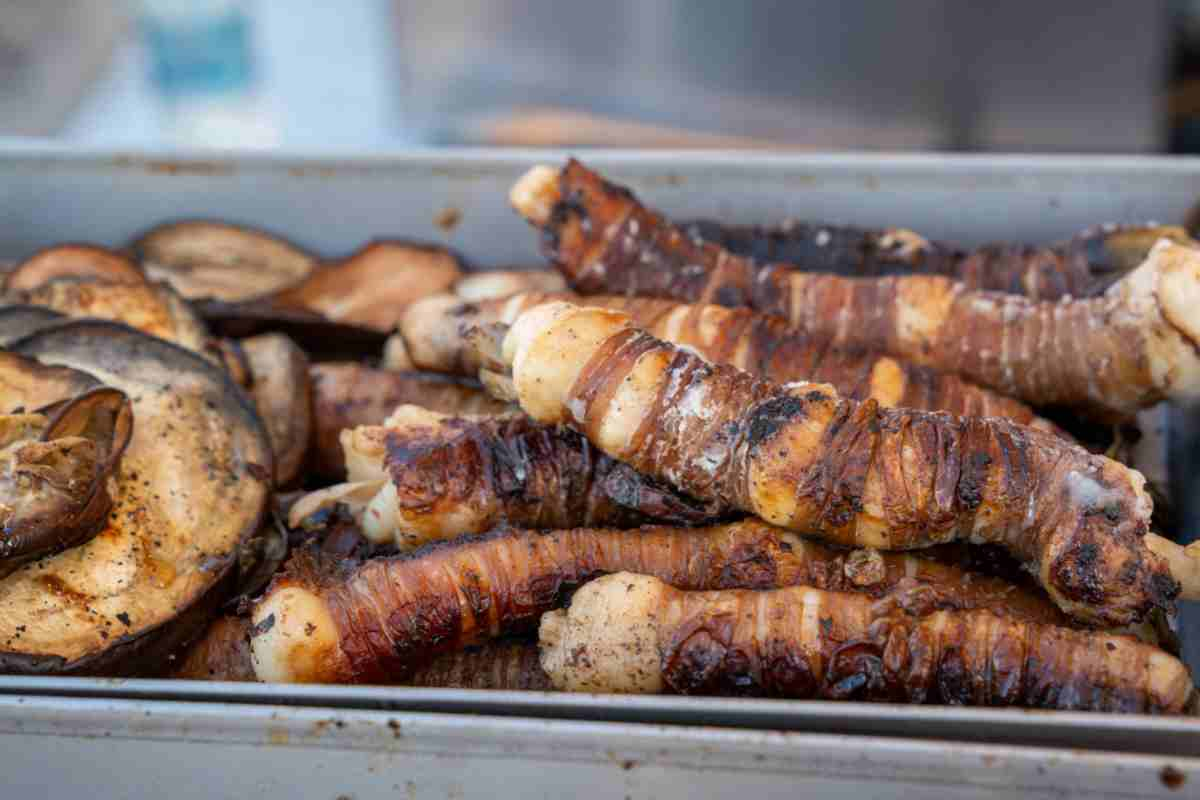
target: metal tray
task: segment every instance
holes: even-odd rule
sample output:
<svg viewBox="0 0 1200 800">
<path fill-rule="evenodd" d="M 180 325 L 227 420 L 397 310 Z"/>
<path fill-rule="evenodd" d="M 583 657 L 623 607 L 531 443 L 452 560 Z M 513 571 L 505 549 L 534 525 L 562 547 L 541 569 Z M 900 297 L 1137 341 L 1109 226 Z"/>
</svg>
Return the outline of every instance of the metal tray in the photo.
<svg viewBox="0 0 1200 800">
<path fill-rule="evenodd" d="M 222 704 L 0 697 L 0 784 L 5 798 L 66 797 L 109 798 L 361 798 L 572 797 L 576 796 L 630 798 L 748 797 L 913 798 L 1137 798 L 1195 796 L 1200 760 L 1195 758 L 804 733 L 475 716 L 259 706 L 234 709 Z"/>
<path fill-rule="evenodd" d="M 347 252 L 373 236 L 398 236 L 446 243 L 480 266 L 537 262 L 536 235 L 506 207 L 507 189 L 528 164 L 562 159 L 560 152 L 484 151 L 399 152 L 346 159 L 315 156 L 119 154 L 0 142 L 0 257 L 19 257 L 54 242 L 79 239 L 119 245 L 152 223 L 178 217 L 215 217 L 265 227 L 328 256 Z M 929 235 L 971 243 L 1003 238 L 1049 241 L 1103 220 L 1180 220 L 1200 194 L 1200 160 L 1116 157 L 1004 157 L 591 152 L 587 159 L 617 180 L 629 183 L 650 203 L 682 216 L 713 216 L 733 221 L 777 220 L 789 215 L 867 225 L 905 225 Z M 222 702 L 231 721 L 258 718 L 263 703 L 289 706 L 288 720 L 306 718 L 302 707 L 447 713 L 643 724 L 702 725 L 979 742 L 1200 757 L 1200 723 L 1191 720 L 1062 713 L 659 697 L 628 698 L 424 689 L 277 686 L 165 681 L 2 677 L 0 695 L 57 696 L 71 701 L 36 701 L 40 714 L 63 708 L 107 709 L 125 721 L 143 703 L 192 701 L 183 717 Z M 1183 635 L 1196 668 L 1200 632 L 1195 608 L 1183 613 Z M 0 705 L 7 708 L 16 698 L 3 696 Z"/>
</svg>

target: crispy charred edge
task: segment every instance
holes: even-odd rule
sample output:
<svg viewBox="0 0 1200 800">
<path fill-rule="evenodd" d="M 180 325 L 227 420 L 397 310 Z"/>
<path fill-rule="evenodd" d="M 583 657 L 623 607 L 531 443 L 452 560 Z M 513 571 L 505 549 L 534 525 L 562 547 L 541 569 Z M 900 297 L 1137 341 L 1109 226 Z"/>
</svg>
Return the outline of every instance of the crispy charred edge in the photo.
<svg viewBox="0 0 1200 800">
<path fill-rule="evenodd" d="M 312 365 L 309 371 L 313 393 L 314 418 L 313 433 L 313 468 L 319 476 L 341 479 L 345 474 L 344 457 L 339 439 L 342 430 L 363 425 L 379 425 L 398 406 L 411 403 L 446 414 L 500 413 L 507 405 L 488 396 L 477 381 L 434 373 L 415 372 L 395 372 L 372 368 L 356 362 L 330 362 Z"/>
<path fill-rule="evenodd" d="M 971 532 L 982 505 L 996 516 L 975 536 L 1001 544 L 1023 561 L 1036 567 L 1044 585 L 1065 610 L 1107 625 L 1120 626 L 1141 620 L 1154 607 L 1171 612 L 1179 588 L 1165 561 L 1145 546 L 1150 510 L 1125 467 L 1045 433 L 996 418 L 962 417 L 903 409 L 881 409 L 875 401 L 855 402 L 814 385 L 801 396 L 725 365 L 715 365 L 635 329 L 625 328 L 600 345 L 579 374 L 563 406 L 582 410 L 572 424 L 596 440 L 611 399 L 642 356 L 661 354 L 668 364 L 622 460 L 644 474 L 664 478 L 691 495 L 759 514 L 763 490 L 750 482 L 760 466 L 782 485 L 794 486 L 795 510 L 788 519 L 771 521 L 850 544 L 869 475 L 881 480 L 889 549 L 908 549 L 959 538 Z M 819 446 L 794 452 L 779 434 L 811 424 L 820 427 Z M 1105 498 L 1101 502 L 1077 501 L 1070 482 L 1075 474 Z M 710 412 L 704 420 L 687 414 L 686 394 L 698 388 Z"/>
<path fill-rule="evenodd" d="M 1063 617 L 1048 601 L 1001 581 L 926 561 L 913 571 L 905 554 L 881 554 L 884 568 L 864 582 L 847 563 L 852 554 L 804 541 L 757 521 L 686 531 L 668 527 L 649 527 L 634 531 L 579 529 L 563 531 L 501 530 L 432 543 L 413 551 L 360 563 L 310 547 L 295 553 L 264 595 L 295 585 L 318 595 L 335 622 L 339 652 L 326 661 L 333 671 L 322 680 L 352 683 L 399 682 L 436 656 L 496 637 L 529 631 L 544 612 L 560 607 L 569 591 L 598 575 L 622 571 L 646 573 L 682 589 L 769 588 L 797 585 L 853 590 L 881 598 L 898 587 L 924 586 L 926 602 L 935 608 L 994 607 L 1023 619 L 1060 621 Z"/>
<path fill-rule="evenodd" d="M 396 489 L 399 506 L 410 514 L 452 512 L 462 503 L 491 512 L 480 523 L 485 529 L 505 524 L 517 527 L 552 528 L 589 527 L 630 527 L 653 523 L 679 525 L 710 524 L 730 516 L 730 509 L 718 503 L 702 503 L 648 478 L 594 448 L 583 436 L 565 427 L 539 424 L 524 416 L 481 419 L 448 418 L 441 421 L 438 429 L 389 430 L 386 435 L 384 467 Z"/>
<path fill-rule="evenodd" d="M 1100 225 L 1085 229 L 1067 241 L 1048 246 L 1013 243 L 991 243 L 970 251 L 949 243 L 928 240 L 904 230 L 866 228 L 790 220 L 775 226 L 756 225 L 746 226 L 727 225 L 711 220 L 696 220 L 677 223 L 688 235 L 713 243 L 737 255 L 762 263 L 781 262 L 803 271 L 824 272 L 851 277 L 879 277 L 904 274 L 933 274 L 953 278 L 972 288 L 1021 294 L 1036 300 L 1055 300 L 1067 296 L 1080 297 L 1098 293 L 1143 260 L 1155 238 L 1162 236 L 1186 243 L 1186 232 L 1174 226 L 1134 225 Z"/>
<path fill-rule="evenodd" d="M 1187 712 L 1195 705 L 1196 691 L 1190 680 L 1175 682 L 1165 696 L 1147 686 L 1150 658 L 1175 659 L 1132 639 L 1003 618 L 984 610 L 940 611 L 921 617 L 892 613 L 881 615 L 864 598 L 838 593 L 793 591 L 771 592 L 767 598 L 749 592 L 727 592 L 715 603 L 711 595 L 679 593 L 668 623 L 658 636 L 663 681 L 674 691 L 687 694 L 721 694 L 964 705 L 1003 706 L 1157 714 Z M 816 606 L 817 626 L 805 630 L 801 607 Z M 795 598 L 782 607 L 764 611 L 784 599 L 785 592 Z M 770 616 L 762 625 L 744 624 L 765 613 Z M 752 636 L 767 628 L 763 640 Z M 1181 674 L 1187 670 L 1175 661 Z"/>
</svg>

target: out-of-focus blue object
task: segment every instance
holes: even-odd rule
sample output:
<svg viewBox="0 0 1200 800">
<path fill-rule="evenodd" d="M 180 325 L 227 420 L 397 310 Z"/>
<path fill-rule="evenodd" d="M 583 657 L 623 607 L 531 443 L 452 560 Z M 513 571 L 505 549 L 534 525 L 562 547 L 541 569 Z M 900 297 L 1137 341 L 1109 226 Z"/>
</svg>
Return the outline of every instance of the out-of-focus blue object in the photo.
<svg viewBox="0 0 1200 800">
<path fill-rule="evenodd" d="M 248 90 L 253 81 L 253 59 L 249 34 L 250 22 L 243 8 L 233 2 L 189 2 L 182 5 L 162 0 L 146 0 L 141 22 L 152 61 L 152 75 L 154 86 L 162 95 L 170 97 L 193 94 L 214 94 Z"/>
<path fill-rule="evenodd" d="M 232 4 L 245 18 L 244 36 L 249 45 L 250 94 L 266 130 L 248 135 L 180 131 L 175 114 L 169 110 L 174 102 L 157 89 L 155 58 L 145 23 L 117 54 L 111 68 L 60 135 L 79 144 L 130 147 L 160 147 L 164 145 L 239 147 L 264 143 L 314 152 L 348 152 L 403 144 L 405 133 L 395 110 L 394 71 L 389 62 L 394 50 L 391 0 L 359 0 L 335 3 L 305 3 L 294 0 L 257 0 Z M 159 7 L 159 0 L 143 0 L 135 6 L 144 15 Z M 162 5 L 191 7 L 209 6 L 208 0 Z"/>
<path fill-rule="evenodd" d="M 166 136 L 177 144 L 212 146 L 265 147 L 278 144 L 278 132 L 255 89 L 251 5 L 243 0 L 142 0 L 141 27 L 150 63 L 151 82 L 168 116 Z"/>
</svg>

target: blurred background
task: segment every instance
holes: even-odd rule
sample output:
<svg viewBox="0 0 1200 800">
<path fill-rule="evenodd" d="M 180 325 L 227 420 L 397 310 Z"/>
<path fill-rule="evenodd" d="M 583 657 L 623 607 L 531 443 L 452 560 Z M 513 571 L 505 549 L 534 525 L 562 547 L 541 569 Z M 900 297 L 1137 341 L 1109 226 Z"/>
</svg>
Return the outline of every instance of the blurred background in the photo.
<svg viewBox="0 0 1200 800">
<path fill-rule="evenodd" d="M 603 3 L 565 3 L 546 0 L 349 0 L 324 4 L 286 0 L 8 0 L 0 6 L 0 135 L 47 136 L 93 145 L 185 145 L 357 150 L 407 144 L 606 145 L 1113 152 L 1200 151 L 1200 4 L 1197 0 L 1099 4 L 1080 0 L 986 4 L 942 0 L 730 3 L 725 0 L 613 0 Z"/>
<path fill-rule="evenodd" d="M 825 1 L 633 0 L 575 3 L 552 0 L 347 0 L 320 4 L 299 0 L 5 0 L 0 5 L 0 136 L 45 137 L 96 148 L 228 147 L 354 154 L 414 145 L 607 146 L 1050 152 L 1200 153 L 1200 0 L 955 2 L 951 0 Z M 1182 513 L 1200 527 L 1200 411 L 1177 411 L 1172 421 L 1171 472 Z"/>
</svg>

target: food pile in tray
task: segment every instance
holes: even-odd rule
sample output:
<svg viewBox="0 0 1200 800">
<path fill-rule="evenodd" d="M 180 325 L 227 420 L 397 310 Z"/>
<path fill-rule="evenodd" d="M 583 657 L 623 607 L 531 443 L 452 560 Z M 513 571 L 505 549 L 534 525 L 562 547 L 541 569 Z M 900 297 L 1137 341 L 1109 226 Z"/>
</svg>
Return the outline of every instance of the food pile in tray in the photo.
<svg viewBox="0 0 1200 800">
<path fill-rule="evenodd" d="M 456 255 L 438 248 L 381 240 L 330 263 L 266 233 L 212 222 L 167 223 L 118 252 L 76 244 L 45 249 L 7 273 L 0 316 L 0 511 L 0 670 L 10 672 L 841 699 L 1171 713 L 1193 712 L 1198 697 L 1173 635 L 1176 599 L 1200 597 L 1200 549 L 1174 544 L 1170 510 L 1129 460 L 1140 409 L 1200 394 L 1200 247 L 1178 226 L 1098 226 L 1055 246 L 997 245 L 968 251 L 900 229 L 876 231 L 806 223 L 737 228 L 710 221 L 673 223 L 577 162 L 533 168 L 512 187 L 511 204 L 534 228 L 552 269 L 464 274 Z"/>
</svg>

